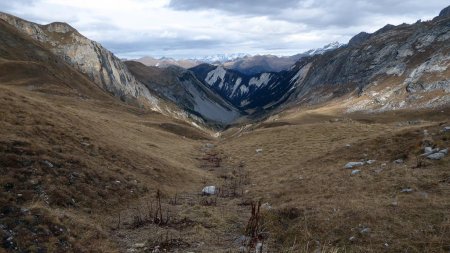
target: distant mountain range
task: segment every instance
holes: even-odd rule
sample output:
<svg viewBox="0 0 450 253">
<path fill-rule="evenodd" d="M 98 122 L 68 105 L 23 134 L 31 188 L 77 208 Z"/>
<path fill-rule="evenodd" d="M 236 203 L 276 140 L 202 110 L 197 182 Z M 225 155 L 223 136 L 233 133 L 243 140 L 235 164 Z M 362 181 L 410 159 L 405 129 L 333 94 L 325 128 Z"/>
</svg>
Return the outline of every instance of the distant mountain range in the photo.
<svg viewBox="0 0 450 253">
<path fill-rule="evenodd" d="M 220 54 L 208 56 L 182 59 L 177 59 L 166 57 L 156 58 L 149 56 L 147 56 L 134 60 L 148 66 L 162 67 L 163 68 L 170 66 L 178 66 L 184 68 L 191 68 L 204 63 L 215 65 L 223 65 L 226 69 L 236 70 L 244 74 L 250 75 L 265 72 L 277 72 L 288 69 L 298 60 L 303 57 L 319 54 L 338 48 L 344 45 L 344 44 L 337 42 L 333 42 L 321 48 L 313 49 L 291 56 L 259 55 L 251 55 L 242 53 L 230 54 Z"/>
</svg>

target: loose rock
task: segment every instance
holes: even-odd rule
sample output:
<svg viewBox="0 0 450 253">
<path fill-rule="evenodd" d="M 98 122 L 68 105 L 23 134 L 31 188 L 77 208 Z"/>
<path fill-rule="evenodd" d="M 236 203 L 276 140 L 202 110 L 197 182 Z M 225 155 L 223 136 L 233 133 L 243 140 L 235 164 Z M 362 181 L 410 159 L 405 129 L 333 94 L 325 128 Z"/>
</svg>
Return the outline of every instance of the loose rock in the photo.
<svg viewBox="0 0 450 253">
<path fill-rule="evenodd" d="M 393 162 L 399 164 L 405 163 L 404 162 L 404 160 L 402 159 L 398 159 Z"/>
<path fill-rule="evenodd" d="M 413 192 L 413 189 L 409 188 L 405 188 L 400 191 L 403 193 L 409 193 Z"/>
<path fill-rule="evenodd" d="M 202 194 L 205 195 L 212 195 L 216 194 L 216 187 L 214 186 L 207 186 L 202 189 Z"/>
<path fill-rule="evenodd" d="M 361 166 L 365 164 L 362 162 L 348 162 L 344 167 L 344 168 L 349 169 L 357 166 Z"/>
<path fill-rule="evenodd" d="M 350 173 L 353 175 L 356 175 L 361 173 L 361 170 L 354 170 Z"/>
<path fill-rule="evenodd" d="M 369 160 L 365 162 L 370 165 L 371 164 L 377 161 L 375 160 Z"/>
<path fill-rule="evenodd" d="M 446 154 L 445 153 L 437 152 L 438 153 L 434 153 L 427 156 L 428 159 L 435 160 L 439 160 L 445 157 Z"/>
</svg>

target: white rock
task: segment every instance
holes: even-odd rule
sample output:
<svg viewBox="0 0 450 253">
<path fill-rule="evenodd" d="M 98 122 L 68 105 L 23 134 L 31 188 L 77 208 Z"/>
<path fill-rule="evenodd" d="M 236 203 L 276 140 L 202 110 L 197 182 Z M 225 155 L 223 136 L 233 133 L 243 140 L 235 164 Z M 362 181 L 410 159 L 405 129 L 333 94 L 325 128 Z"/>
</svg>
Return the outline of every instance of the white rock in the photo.
<svg viewBox="0 0 450 253">
<path fill-rule="evenodd" d="M 448 154 L 448 148 L 444 149 L 443 149 L 438 152 L 441 153 L 442 153 L 446 155 Z"/>
<path fill-rule="evenodd" d="M 393 162 L 395 163 L 400 164 L 404 162 L 404 160 L 402 159 L 398 159 Z"/>
<path fill-rule="evenodd" d="M 405 188 L 400 191 L 403 193 L 409 193 L 413 192 L 413 189 L 409 188 Z"/>
<path fill-rule="evenodd" d="M 443 128 L 443 131 L 446 132 L 450 132 L 450 126 L 447 126 Z"/>
<path fill-rule="evenodd" d="M 361 170 L 354 170 L 350 173 L 353 175 L 356 175 L 361 173 Z"/>
<path fill-rule="evenodd" d="M 344 168 L 349 169 L 357 166 L 361 166 L 365 164 L 362 162 L 348 162 L 344 167 Z"/>
<path fill-rule="evenodd" d="M 207 186 L 202 189 L 202 194 L 207 195 L 212 195 L 216 194 L 216 187 L 214 186 Z"/>
<path fill-rule="evenodd" d="M 257 150 L 256 148 L 256 153 L 260 153 L 264 150 L 262 148 L 258 148 Z"/>
<path fill-rule="evenodd" d="M 433 151 L 434 150 L 430 147 L 425 147 L 424 150 L 425 154 L 431 154 Z"/>
<path fill-rule="evenodd" d="M 369 160 L 365 162 L 370 165 L 371 164 L 377 161 L 375 160 Z"/>
</svg>

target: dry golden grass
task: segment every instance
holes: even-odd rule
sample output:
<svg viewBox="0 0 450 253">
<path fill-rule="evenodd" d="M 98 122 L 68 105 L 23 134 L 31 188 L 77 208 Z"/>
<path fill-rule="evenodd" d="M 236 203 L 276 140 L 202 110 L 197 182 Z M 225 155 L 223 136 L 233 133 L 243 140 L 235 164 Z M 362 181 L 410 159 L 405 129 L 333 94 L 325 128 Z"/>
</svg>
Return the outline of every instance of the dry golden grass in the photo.
<svg viewBox="0 0 450 253">
<path fill-rule="evenodd" d="M 378 252 L 382 251 L 397 252 L 444 252 L 450 250 L 449 201 L 450 186 L 448 177 L 450 173 L 449 158 L 439 161 L 424 160 L 422 166 L 417 168 L 417 158 L 426 142 L 443 148 L 450 146 L 448 134 L 442 132 L 439 122 L 448 120 L 449 109 L 443 111 L 411 113 L 405 112 L 365 115 L 361 114 L 345 115 L 322 113 L 318 110 L 286 113 L 273 122 L 262 123 L 247 132 L 233 135 L 229 129 L 228 136 L 234 136 L 222 141 L 220 147 L 227 151 L 229 156 L 238 161 L 244 161 L 253 181 L 248 194 L 254 198 L 262 198 L 275 208 L 266 214 L 267 228 L 272 231 L 272 245 L 276 251 L 297 252 L 309 252 L 318 249 L 330 248 L 342 252 Z M 343 168 L 346 162 L 375 159 L 376 163 L 356 168 L 362 171 L 359 175 L 351 175 L 351 170 Z M 400 193 L 403 188 L 413 188 L 413 193 Z M 405 164 L 396 164 L 392 162 L 400 158 L 405 159 Z M 423 129 L 428 129 L 430 136 L 424 138 Z M 360 233 L 365 228 L 371 228 L 369 233 Z M 257 148 L 262 148 L 264 152 L 256 153 Z M 416 125 L 415 120 L 425 120 Z"/>
</svg>

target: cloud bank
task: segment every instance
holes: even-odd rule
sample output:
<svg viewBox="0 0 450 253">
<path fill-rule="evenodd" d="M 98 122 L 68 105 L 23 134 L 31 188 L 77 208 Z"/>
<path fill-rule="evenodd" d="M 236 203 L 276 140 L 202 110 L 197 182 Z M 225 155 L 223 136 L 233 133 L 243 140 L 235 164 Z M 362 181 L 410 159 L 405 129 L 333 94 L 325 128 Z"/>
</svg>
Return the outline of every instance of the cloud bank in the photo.
<svg viewBox="0 0 450 253">
<path fill-rule="evenodd" d="M 57 21 L 67 22 L 88 37 L 101 43 L 117 55 L 124 58 L 134 58 L 146 55 L 182 58 L 227 53 L 273 54 L 282 55 L 292 55 L 313 48 L 317 48 L 334 41 L 345 43 L 354 35 L 361 31 L 372 32 L 388 24 L 412 23 L 419 19 L 426 20 L 436 16 L 440 10 L 448 5 L 447 1 L 436 0 L 428 1 L 407 0 L 403 1 L 383 0 L 374 1 L 368 0 L 283 0 L 260 0 L 256 1 L 236 0 L 219 1 L 201 0 L 100 0 L 93 1 L 81 0 L 64 1 L 60 0 L 15 0 L 0 2 L 0 10 L 42 24 Z"/>
</svg>

